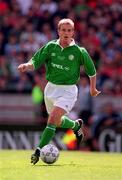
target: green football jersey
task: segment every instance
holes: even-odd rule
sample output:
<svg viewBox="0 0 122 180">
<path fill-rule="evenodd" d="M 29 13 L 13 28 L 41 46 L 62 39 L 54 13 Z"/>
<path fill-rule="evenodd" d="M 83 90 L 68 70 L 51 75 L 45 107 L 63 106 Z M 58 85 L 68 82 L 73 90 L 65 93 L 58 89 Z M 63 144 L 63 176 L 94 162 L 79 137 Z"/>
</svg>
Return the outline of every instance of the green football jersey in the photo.
<svg viewBox="0 0 122 180">
<path fill-rule="evenodd" d="M 69 46 L 65 48 L 63 48 L 59 45 L 58 40 L 53 40 L 48 43 L 37 51 L 32 58 L 32 62 L 34 66 L 35 69 L 37 69 L 43 64 L 47 65 L 46 66 L 46 78 L 48 81 L 58 85 L 70 85 L 75 84 L 78 82 L 80 75 L 80 67 L 84 65 L 84 69 L 88 76 L 93 76 L 96 74 L 96 70 L 93 62 L 85 48 L 80 47 L 74 43 L 74 44 Z"/>
</svg>

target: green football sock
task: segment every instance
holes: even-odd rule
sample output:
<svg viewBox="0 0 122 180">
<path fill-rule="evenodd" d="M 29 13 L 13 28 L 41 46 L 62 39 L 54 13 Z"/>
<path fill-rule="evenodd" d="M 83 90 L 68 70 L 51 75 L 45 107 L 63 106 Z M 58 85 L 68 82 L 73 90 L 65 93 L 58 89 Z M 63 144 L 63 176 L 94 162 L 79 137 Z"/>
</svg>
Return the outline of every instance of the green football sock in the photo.
<svg viewBox="0 0 122 180">
<path fill-rule="evenodd" d="M 40 142 L 38 146 L 39 147 L 41 148 L 46 145 L 51 141 L 55 134 L 56 126 L 54 125 L 48 124 L 44 130 L 41 137 Z"/>
<path fill-rule="evenodd" d="M 78 130 L 79 126 L 79 124 L 73 120 L 69 118 L 66 116 L 62 116 L 61 121 L 62 119 L 62 123 L 60 127 L 63 128 L 67 128 L 75 130 L 74 131 Z"/>
</svg>

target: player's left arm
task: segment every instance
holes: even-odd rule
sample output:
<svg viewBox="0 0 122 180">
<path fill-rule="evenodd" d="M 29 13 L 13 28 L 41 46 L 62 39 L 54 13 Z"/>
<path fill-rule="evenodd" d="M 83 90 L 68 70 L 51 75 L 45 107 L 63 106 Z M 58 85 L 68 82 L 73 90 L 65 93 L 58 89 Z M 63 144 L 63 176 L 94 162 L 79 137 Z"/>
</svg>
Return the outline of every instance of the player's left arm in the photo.
<svg viewBox="0 0 122 180">
<path fill-rule="evenodd" d="M 83 63 L 85 71 L 89 77 L 90 79 L 90 92 L 91 96 L 96 96 L 102 92 L 100 91 L 98 91 L 96 87 L 96 71 L 95 66 L 89 54 L 88 53 L 85 48 L 82 48 Z"/>
<path fill-rule="evenodd" d="M 92 76 L 89 76 L 90 80 L 90 92 L 91 96 L 96 96 L 100 94 L 101 92 L 102 91 L 98 91 L 96 88 L 96 75 Z"/>
</svg>

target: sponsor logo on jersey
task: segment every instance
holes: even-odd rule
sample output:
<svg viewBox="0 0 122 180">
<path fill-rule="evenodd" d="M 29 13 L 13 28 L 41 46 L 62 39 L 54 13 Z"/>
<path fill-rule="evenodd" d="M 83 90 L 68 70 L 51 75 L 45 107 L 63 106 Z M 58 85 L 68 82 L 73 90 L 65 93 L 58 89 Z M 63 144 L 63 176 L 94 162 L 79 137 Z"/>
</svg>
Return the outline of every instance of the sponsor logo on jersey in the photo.
<svg viewBox="0 0 122 180">
<path fill-rule="evenodd" d="M 72 61 L 73 59 L 74 61 L 74 55 L 70 54 L 72 55 L 69 55 L 68 59 Z"/>
<path fill-rule="evenodd" d="M 52 67 L 63 70 L 68 71 L 70 70 L 69 67 L 65 67 L 62 65 L 57 64 L 53 63 L 51 63 Z"/>
<path fill-rule="evenodd" d="M 67 71 L 69 71 L 69 67 L 65 67 L 63 68 Z"/>
</svg>

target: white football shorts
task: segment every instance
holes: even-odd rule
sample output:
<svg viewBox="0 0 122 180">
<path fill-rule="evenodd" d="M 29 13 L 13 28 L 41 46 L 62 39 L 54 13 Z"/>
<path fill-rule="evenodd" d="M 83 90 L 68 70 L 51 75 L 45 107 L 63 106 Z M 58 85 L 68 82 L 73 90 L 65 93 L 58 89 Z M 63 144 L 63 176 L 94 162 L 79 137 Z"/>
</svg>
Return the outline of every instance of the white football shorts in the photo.
<svg viewBox="0 0 122 180">
<path fill-rule="evenodd" d="M 44 93 L 44 98 L 46 107 L 48 114 L 49 112 L 49 115 L 52 110 L 54 106 L 55 106 L 59 107 L 63 109 L 68 113 L 69 113 L 74 106 L 77 99 L 78 91 L 78 89 L 76 85 L 56 85 L 50 82 L 48 82 L 45 88 Z"/>
</svg>

